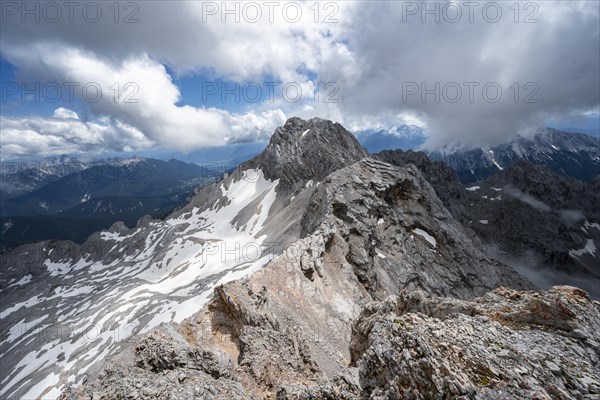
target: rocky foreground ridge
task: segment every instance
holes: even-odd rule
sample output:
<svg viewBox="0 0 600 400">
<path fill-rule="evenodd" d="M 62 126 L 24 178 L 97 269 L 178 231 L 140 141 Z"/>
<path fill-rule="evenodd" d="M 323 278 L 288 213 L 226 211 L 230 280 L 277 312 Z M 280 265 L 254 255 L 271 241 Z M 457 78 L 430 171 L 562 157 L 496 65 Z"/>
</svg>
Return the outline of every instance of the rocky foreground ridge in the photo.
<svg viewBox="0 0 600 400">
<path fill-rule="evenodd" d="M 332 333 L 306 332 L 303 326 L 290 324 L 274 302 L 279 297 L 265 286 L 255 287 L 252 279 L 218 289 L 208 309 L 182 324 L 162 326 L 110 364 L 92 381 L 80 388 L 63 393 L 63 399 L 456 399 L 597 399 L 600 394 L 600 303 L 589 299 L 586 293 L 573 287 L 555 287 L 549 291 L 518 291 L 501 287 L 471 301 L 430 296 L 421 291 L 404 291 L 383 301 L 368 303 L 346 333 L 343 329 Z M 242 288 L 247 291 L 235 297 Z"/>
</svg>

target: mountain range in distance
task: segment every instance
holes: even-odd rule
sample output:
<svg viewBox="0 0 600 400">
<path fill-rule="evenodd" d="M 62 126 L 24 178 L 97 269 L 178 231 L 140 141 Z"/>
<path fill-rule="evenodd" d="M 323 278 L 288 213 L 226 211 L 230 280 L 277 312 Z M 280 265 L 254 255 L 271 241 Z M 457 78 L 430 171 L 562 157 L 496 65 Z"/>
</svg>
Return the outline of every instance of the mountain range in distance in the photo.
<svg viewBox="0 0 600 400">
<path fill-rule="evenodd" d="M 200 165 L 173 160 L 165 161 L 148 158 L 139 158 L 80 161 L 76 158 L 49 159 L 35 164 L 26 164 L 21 170 L 4 173 L 0 221 L 2 225 L 1 244 L 4 252 L 20 244 L 47 239 L 66 239 L 81 243 L 93 232 L 110 227 L 115 221 L 122 221 L 129 226 L 134 226 L 138 219 L 146 215 L 158 216 L 170 211 L 182 204 L 202 184 L 219 178 L 226 170 L 224 165 Z"/>
<path fill-rule="evenodd" d="M 66 239 L 81 243 L 94 231 L 107 228 L 119 219 L 131 227 L 144 215 L 156 216 L 161 215 L 184 203 L 194 190 L 203 183 L 219 178 L 224 173 L 258 154 L 267 145 L 263 143 L 241 143 L 222 148 L 195 151 L 188 154 L 174 153 L 155 155 L 169 160 L 133 157 L 128 159 L 118 158 L 97 159 L 80 155 L 48 157 L 37 161 L 21 161 L 3 162 L 0 185 L 1 222 L 0 249 L 6 251 L 26 242 L 50 239 Z M 545 128 L 531 138 L 518 137 L 509 143 L 491 147 L 466 150 L 440 150 L 427 153 L 429 159 L 442 161 L 455 170 L 461 182 L 468 184 L 489 178 L 520 159 L 547 166 L 556 173 L 586 181 L 593 179 L 600 171 L 600 147 L 596 138 L 582 134 Z M 407 150 L 422 147 L 427 139 L 423 130 L 417 126 L 403 125 L 388 129 L 368 130 L 355 133 L 358 140 L 371 154 L 386 150 Z"/>
</svg>

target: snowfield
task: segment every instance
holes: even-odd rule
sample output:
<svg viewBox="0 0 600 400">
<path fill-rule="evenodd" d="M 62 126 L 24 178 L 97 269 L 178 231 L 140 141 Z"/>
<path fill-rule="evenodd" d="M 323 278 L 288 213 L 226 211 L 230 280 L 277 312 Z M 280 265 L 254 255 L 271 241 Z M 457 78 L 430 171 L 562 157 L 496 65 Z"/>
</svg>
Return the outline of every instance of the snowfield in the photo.
<svg viewBox="0 0 600 400">
<path fill-rule="evenodd" d="M 260 235 L 275 199 L 278 182 L 265 179 L 262 170 L 245 170 L 237 180 L 232 178 L 221 183 L 215 199 L 210 200 L 211 207 L 201 210 L 197 206 L 163 221 L 154 221 L 123 234 L 116 232 L 101 232 L 99 240 L 107 244 L 114 258 L 111 262 L 94 261 L 87 254 L 78 259 L 45 260 L 44 265 L 52 277 L 59 277 L 61 284 L 49 293 L 31 293 L 30 297 L 15 304 L 4 304 L 0 315 L 10 336 L 0 344 L 0 357 L 11 356 L 21 360 L 10 371 L 6 371 L 0 384 L 0 398 L 33 398 L 56 399 L 67 382 L 80 383 L 91 365 L 114 354 L 120 342 L 150 330 L 163 322 L 180 322 L 198 311 L 210 298 L 215 286 L 248 275 L 264 266 L 274 256 L 263 250 L 267 235 Z M 12 321 L 9 316 L 24 307 L 31 311 L 24 320 Z M 13 285 L 18 286 L 31 282 L 32 276 L 26 276 Z M 246 222 L 240 216 L 249 210 L 251 215 Z M 24 345 L 36 340 L 36 346 Z"/>
</svg>

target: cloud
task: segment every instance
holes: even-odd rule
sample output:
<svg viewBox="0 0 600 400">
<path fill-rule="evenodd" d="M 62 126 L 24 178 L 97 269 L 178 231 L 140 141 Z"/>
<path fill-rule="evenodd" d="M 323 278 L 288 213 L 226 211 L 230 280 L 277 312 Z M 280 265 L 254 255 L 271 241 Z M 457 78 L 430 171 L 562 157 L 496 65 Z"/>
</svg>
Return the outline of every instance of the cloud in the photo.
<svg viewBox="0 0 600 400">
<path fill-rule="evenodd" d="M 566 223 L 569 225 L 574 225 L 581 222 L 585 220 L 585 216 L 583 212 L 581 210 L 563 209 L 564 210 L 559 210 L 559 214 L 561 219 Z"/>
<path fill-rule="evenodd" d="M 105 151 L 128 152 L 152 148 L 155 144 L 135 128 L 119 121 L 112 121 L 107 118 L 92 122 L 85 122 L 76 118 L 77 114 L 70 110 L 63 108 L 55 110 L 54 117 L 0 117 L 0 129 L 2 133 L 1 158 L 5 160 L 42 155 L 55 155 L 69 153 L 96 153 Z"/>
<path fill-rule="evenodd" d="M 232 142 L 265 139 L 266 132 L 271 132 L 285 120 L 285 114 L 279 110 L 269 110 L 258 113 L 251 111 L 241 114 L 234 114 L 222 109 L 185 106 L 177 106 L 181 98 L 179 89 L 173 83 L 164 66 L 146 56 L 138 58 L 131 58 L 115 64 L 100 59 L 94 54 L 76 49 L 47 44 L 34 46 L 31 52 L 37 55 L 35 63 L 31 62 L 28 54 L 20 49 L 9 55 L 20 63 L 27 63 L 29 70 L 35 73 L 44 74 L 59 82 L 73 82 L 78 85 L 73 92 L 88 100 L 88 106 L 94 115 L 107 115 L 123 124 L 134 127 L 154 143 L 184 152 L 199 148 L 225 145 Z M 73 118 L 78 116 L 62 107 L 54 112 L 54 118 Z M 11 139 L 7 136 L 2 138 L 5 143 Z"/>
<path fill-rule="evenodd" d="M 69 119 L 79 119 L 79 117 L 76 112 L 73 111 L 62 107 L 59 107 L 54 111 L 53 116 L 54 118 Z"/>
<path fill-rule="evenodd" d="M 520 190 L 509 185 L 505 185 L 503 189 L 504 189 L 504 193 L 510 197 L 517 199 L 523 202 L 540 211 L 548 212 L 552 209 L 548 205 L 541 201 L 528 194 L 521 191 Z"/>
<path fill-rule="evenodd" d="M 83 22 L 79 11 L 73 23 L 63 17 L 58 23 L 22 23 L 19 14 L 3 24 L 0 54 L 16 67 L 20 77 L 45 81 L 97 82 L 106 96 L 88 106 L 94 115 L 105 115 L 136 128 L 152 141 L 181 151 L 261 138 L 270 135 L 283 116 L 322 117 L 336 120 L 353 130 L 398 126 L 410 119 L 427 128 L 429 148 L 455 141 L 470 146 L 498 144 L 518 133 L 526 133 L 550 120 L 597 110 L 599 104 L 600 34 L 598 8 L 590 1 L 531 2 L 533 9 L 520 5 L 518 17 L 508 3 L 499 2 L 503 18 L 494 23 L 482 14 L 487 2 L 479 2 L 471 22 L 465 2 L 428 2 L 427 7 L 459 6 L 463 16 L 455 23 L 422 13 L 410 14 L 406 5 L 425 7 L 426 2 L 332 2 L 332 10 L 321 8 L 317 17 L 312 2 L 301 2 L 302 18 L 293 24 L 283 17 L 284 2 L 277 7 L 270 23 L 264 4 L 259 2 L 263 15 L 259 22 L 235 21 L 232 15 L 206 13 L 207 3 L 223 8 L 223 2 L 153 2 L 136 2 L 139 10 L 122 10 L 119 19 L 134 11 L 138 23 L 114 23 L 112 10 L 106 7 L 99 23 Z M 279 98 L 272 101 L 246 105 L 243 111 L 232 113 L 230 103 L 207 108 L 181 105 L 181 95 L 172 78 L 196 74 L 243 83 L 251 81 L 298 82 L 306 93 L 315 82 L 333 82 L 336 86 L 334 102 L 306 99 L 294 104 Z M 115 82 L 137 84 L 136 104 L 111 101 L 109 95 Z M 422 97 L 423 89 L 434 89 L 440 101 L 432 94 Z M 492 103 L 497 87 L 503 91 L 501 99 Z M 337 23 L 322 22 L 332 11 Z M 462 96 L 458 102 L 449 102 L 460 88 Z M 408 89 L 415 83 L 419 92 L 408 96 Z M 244 2 L 233 2 L 227 7 L 246 7 Z M 523 23 L 533 13 L 538 23 Z M 473 87 L 473 102 L 468 98 Z"/>
<path fill-rule="evenodd" d="M 468 22 L 467 13 L 458 23 L 449 23 L 442 19 L 438 24 L 430 14 L 423 24 L 421 13 L 409 17 L 403 11 L 402 3 L 384 2 L 377 7 L 360 2 L 353 15 L 354 25 L 361 28 L 349 33 L 352 53 L 360 57 L 362 65 L 359 76 L 353 81 L 342 84 L 342 100 L 347 111 L 376 114 L 380 110 L 409 111 L 427 120 L 431 138 L 428 145 L 434 147 L 452 140 L 471 145 L 496 144 L 505 141 L 520 131 L 525 133 L 532 127 L 542 126 L 549 116 L 583 112 L 599 104 L 599 24 L 597 3 L 581 1 L 564 2 L 536 2 L 538 23 L 515 23 L 509 3 L 502 3 L 503 18 L 498 23 L 489 23 L 482 16 L 483 1 L 475 13 L 473 23 Z M 497 102 L 487 101 L 481 89 L 488 83 L 492 83 L 487 98 L 493 101 L 495 84 L 502 89 L 502 98 Z M 458 83 L 463 93 L 458 102 L 452 104 L 455 95 L 453 83 Z M 476 82 L 472 103 L 468 98 L 469 91 L 466 82 Z M 417 84 L 418 94 L 405 96 L 411 83 Z M 438 93 L 439 103 L 433 94 L 422 97 L 424 87 Z M 521 9 L 521 18 L 533 11 Z M 535 103 L 524 102 L 529 94 Z M 444 97 L 444 85 L 449 85 Z"/>
</svg>

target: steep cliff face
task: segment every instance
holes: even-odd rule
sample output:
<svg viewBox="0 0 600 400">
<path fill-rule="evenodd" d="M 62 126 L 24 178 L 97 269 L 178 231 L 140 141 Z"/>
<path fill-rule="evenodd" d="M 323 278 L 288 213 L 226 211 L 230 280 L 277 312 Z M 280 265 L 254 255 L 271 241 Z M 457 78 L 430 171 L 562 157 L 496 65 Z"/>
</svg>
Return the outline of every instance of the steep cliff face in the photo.
<svg viewBox="0 0 600 400">
<path fill-rule="evenodd" d="M 255 158 L 241 165 L 241 169 L 261 168 L 267 178 L 280 180 L 279 193 L 296 192 L 302 189 L 307 182 L 319 182 L 332 172 L 368 156 L 367 150 L 362 147 L 353 135 L 340 124 L 318 118 L 314 118 L 307 121 L 295 117 L 287 120 L 283 126 L 276 129 L 266 149 Z"/>
<path fill-rule="evenodd" d="M 423 152 L 405 152 L 396 150 L 379 152 L 375 157 L 398 166 L 416 165 L 433 187 L 437 194 L 456 219 L 475 232 L 487 246 L 486 252 L 490 257 L 498 259 L 513 266 L 543 288 L 566 283 L 584 288 L 595 298 L 600 298 L 600 253 L 595 249 L 600 248 L 600 193 L 597 186 L 598 179 L 588 183 L 555 174 L 547 167 L 523 161 L 516 162 L 494 176 L 471 185 L 462 185 L 453 170 L 439 161 L 430 161 Z"/>
</svg>

